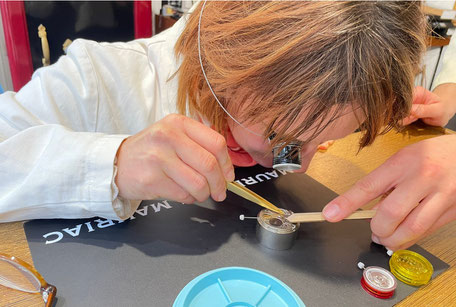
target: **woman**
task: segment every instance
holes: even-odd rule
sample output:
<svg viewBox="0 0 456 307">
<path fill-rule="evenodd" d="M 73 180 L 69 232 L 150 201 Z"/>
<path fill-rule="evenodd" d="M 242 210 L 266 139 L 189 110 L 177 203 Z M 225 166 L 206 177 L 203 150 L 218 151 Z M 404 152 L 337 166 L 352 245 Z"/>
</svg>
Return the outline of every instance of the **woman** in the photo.
<svg viewBox="0 0 456 307">
<path fill-rule="evenodd" d="M 140 199 L 166 198 L 186 203 L 204 200 L 210 196 L 219 202 L 226 197 L 225 182 L 234 180 L 233 166 L 271 165 L 273 146 L 294 141 L 301 144 L 303 161 L 301 171 L 305 171 L 319 143 L 345 136 L 359 127 L 364 133 L 360 146 L 369 145 L 385 128 L 398 127 L 411 108 L 413 83 L 424 47 L 425 22 L 418 2 L 326 2 L 252 1 L 214 2 L 200 2 L 191 14 L 179 20 L 174 27 L 152 38 L 125 43 L 99 43 L 77 39 L 57 64 L 37 70 L 31 81 L 17 93 L 9 92 L 0 97 L 1 174 L 0 221 L 40 218 L 76 218 L 98 216 L 117 219 L 127 219 L 138 206 Z"/>
</svg>

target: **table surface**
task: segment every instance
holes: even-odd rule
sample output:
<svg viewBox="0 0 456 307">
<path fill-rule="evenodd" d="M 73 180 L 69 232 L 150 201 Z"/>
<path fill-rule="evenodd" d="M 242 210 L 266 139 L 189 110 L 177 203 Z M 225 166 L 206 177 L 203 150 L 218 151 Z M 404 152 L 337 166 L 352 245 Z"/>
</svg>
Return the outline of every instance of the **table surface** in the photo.
<svg viewBox="0 0 456 307">
<path fill-rule="evenodd" d="M 445 134 L 453 134 L 454 132 L 442 128 L 432 127 L 416 124 L 408 127 L 400 133 L 393 131 L 377 138 L 373 145 L 358 152 L 359 133 L 355 133 L 335 142 L 326 152 L 318 152 L 312 161 L 307 174 L 339 194 L 347 190 L 358 180 L 381 164 L 389 157 L 402 148 L 410 144 L 415 143 L 421 140 Z M 419 241 L 418 244 L 450 265 L 448 270 L 398 304 L 398 306 L 452 306 L 456 300 L 456 241 L 456 221 L 445 226 L 435 233 Z M 25 235 L 22 222 L 0 224 L 0 252 L 16 256 L 32 264 L 32 258 Z M 19 292 L 0 286 L 0 306 L 42 306 L 42 301 L 39 295 Z"/>
</svg>

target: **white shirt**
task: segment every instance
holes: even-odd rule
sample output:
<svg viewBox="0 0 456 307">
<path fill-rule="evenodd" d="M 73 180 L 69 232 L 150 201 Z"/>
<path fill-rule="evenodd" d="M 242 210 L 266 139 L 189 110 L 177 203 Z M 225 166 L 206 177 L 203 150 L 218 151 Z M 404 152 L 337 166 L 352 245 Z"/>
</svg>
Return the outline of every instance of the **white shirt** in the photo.
<svg viewBox="0 0 456 307">
<path fill-rule="evenodd" d="M 111 219 L 128 218 L 136 209 L 140 201 L 126 201 L 117 197 L 117 188 L 114 183 L 114 159 L 121 142 L 128 136 L 136 133 L 171 113 L 176 113 L 177 77 L 167 81 L 179 67 L 174 55 L 174 46 L 185 25 L 186 18 L 181 18 L 175 26 L 149 39 L 141 39 L 126 43 L 101 43 L 85 40 L 76 40 L 70 45 L 67 55 L 62 57 L 53 65 L 39 69 L 32 75 L 32 80 L 18 92 L 6 92 L 0 96 L 0 222 L 41 218 L 82 218 L 99 216 Z"/>
</svg>

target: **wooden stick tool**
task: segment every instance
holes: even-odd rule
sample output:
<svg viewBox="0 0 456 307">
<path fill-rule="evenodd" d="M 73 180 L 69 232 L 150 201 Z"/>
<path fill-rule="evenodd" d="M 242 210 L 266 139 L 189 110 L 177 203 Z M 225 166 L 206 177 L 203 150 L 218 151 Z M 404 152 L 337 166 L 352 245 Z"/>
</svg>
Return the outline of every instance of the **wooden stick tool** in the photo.
<svg viewBox="0 0 456 307">
<path fill-rule="evenodd" d="M 322 212 L 311 212 L 307 213 L 294 213 L 291 215 L 287 217 L 287 220 L 292 223 L 302 223 L 313 222 L 326 221 L 326 220 L 323 215 Z M 356 211 L 352 214 L 345 218 L 346 219 L 367 219 L 371 218 L 375 215 L 376 211 L 377 210 L 358 210 L 360 211 Z"/>
<path fill-rule="evenodd" d="M 265 199 L 247 188 L 235 182 L 227 182 L 227 189 L 232 192 L 244 198 L 261 206 L 279 214 L 282 215 L 284 214 L 283 211 Z"/>
</svg>

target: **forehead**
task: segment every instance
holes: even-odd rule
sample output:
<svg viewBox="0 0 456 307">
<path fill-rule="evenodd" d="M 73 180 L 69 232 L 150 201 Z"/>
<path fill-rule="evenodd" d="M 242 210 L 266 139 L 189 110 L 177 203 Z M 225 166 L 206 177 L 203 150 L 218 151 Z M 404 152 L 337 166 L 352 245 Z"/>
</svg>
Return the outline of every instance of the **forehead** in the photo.
<svg viewBox="0 0 456 307">
<path fill-rule="evenodd" d="M 335 139 L 347 135 L 341 135 L 338 131 L 345 132 L 345 128 L 355 129 L 365 120 L 364 115 L 358 104 L 350 104 L 328 105 L 326 109 L 323 102 L 310 102 L 301 109 L 297 115 L 292 116 L 291 112 L 295 112 L 296 106 L 291 105 L 287 111 L 287 106 L 277 107 L 280 112 L 269 109 L 265 109 L 261 110 L 261 114 L 256 114 L 248 118 L 244 117 L 252 110 L 252 105 L 258 105 L 258 100 L 261 100 L 261 95 L 255 95 L 246 88 L 243 88 L 230 93 L 229 98 L 230 102 L 229 107 L 230 115 L 251 127 L 256 131 L 265 134 L 268 126 L 271 122 L 275 123 L 274 130 L 284 131 L 284 135 L 292 135 L 294 131 L 298 131 L 310 121 L 314 121 L 305 132 L 299 135 L 295 135 L 294 139 L 305 142 L 312 140 L 323 134 L 330 136 Z M 315 108 L 319 108 L 319 118 L 315 119 Z M 277 135 L 278 139 L 283 136 Z"/>
<path fill-rule="evenodd" d="M 324 139 L 335 139 L 343 137 L 347 134 L 347 129 L 352 131 L 358 127 L 364 120 L 364 116 L 362 111 L 359 107 L 351 105 L 346 105 L 342 106 L 331 106 L 321 115 L 321 119 L 317 120 L 303 133 L 295 137 L 298 141 L 307 142 L 317 139 L 321 141 Z M 301 111 L 295 121 L 293 122 L 285 128 L 286 133 L 299 130 L 300 127 L 307 121 L 312 120 L 313 114 L 308 108 Z"/>
</svg>

